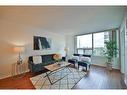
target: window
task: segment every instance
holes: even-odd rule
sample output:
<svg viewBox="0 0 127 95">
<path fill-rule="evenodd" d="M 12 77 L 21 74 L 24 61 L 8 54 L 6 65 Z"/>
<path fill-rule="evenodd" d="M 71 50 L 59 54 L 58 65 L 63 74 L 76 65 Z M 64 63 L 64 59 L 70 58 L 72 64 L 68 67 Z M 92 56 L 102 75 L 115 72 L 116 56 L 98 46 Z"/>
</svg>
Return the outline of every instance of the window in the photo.
<svg viewBox="0 0 127 95">
<path fill-rule="evenodd" d="M 84 54 L 84 50 L 83 49 L 79 49 L 77 50 L 78 54 Z"/>
<path fill-rule="evenodd" d="M 77 48 L 92 48 L 92 34 L 88 34 L 88 35 L 77 36 Z"/>
<path fill-rule="evenodd" d="M 77 36 L 77 50 L 78 54 L 92 54 L 92 34 L 87 34 L 89 35 L 85 35 Z"/>
<path fill-rule="evenodd" d="M 99 55 L 103 55 L 103 51 L 105 47 L 105 41 L 108 41 L 109 39 L 109 32 L 102 32 L 100 33 L 94 33 L 93 36 L 93 54 L 99 56 Z"/>
<path fill-rule="evenodd" d="M 86 54 L 90 55 L 93 54 L 98 56 L 102 56 L 103 52 L 103 50 L 105 47 L 105 41 L 108 41 L 109 39 L 109 33 L 107 30 L 106 32 L 102 32 L 89 34 L 85 35 L 77 36 L 77 53 L 80 54 Z"/>
</svg>

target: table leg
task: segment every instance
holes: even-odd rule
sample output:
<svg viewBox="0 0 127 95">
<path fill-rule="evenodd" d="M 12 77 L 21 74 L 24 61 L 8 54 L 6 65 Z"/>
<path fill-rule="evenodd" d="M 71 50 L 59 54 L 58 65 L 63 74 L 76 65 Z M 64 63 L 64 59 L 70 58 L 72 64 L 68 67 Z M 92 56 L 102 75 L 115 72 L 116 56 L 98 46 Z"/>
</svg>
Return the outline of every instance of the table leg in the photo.
<svg viewBox="0 0 127 95">
<path fill-rule="evenodd" d="M 72 71 L 68 68 L 70 67 L 65 67 L 71 72 L 72 74 Z"/>
<path fill-rule="evenodd" d="M 46 75 L 51 85 L 52 85 L 52 81 L 50 79 L 48 74 L 47 73 L 46 71 Z"/>
</svg>

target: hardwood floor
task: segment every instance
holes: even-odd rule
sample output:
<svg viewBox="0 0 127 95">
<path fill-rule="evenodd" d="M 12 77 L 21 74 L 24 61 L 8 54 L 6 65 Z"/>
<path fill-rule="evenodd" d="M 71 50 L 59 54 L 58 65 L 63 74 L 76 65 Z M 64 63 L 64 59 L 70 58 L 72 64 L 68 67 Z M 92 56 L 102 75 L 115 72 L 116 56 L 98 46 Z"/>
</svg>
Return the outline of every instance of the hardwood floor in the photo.
<svg viewBox="0 0 127 95">
<path fill-rule="evenodd" d="M 43 72 L 36 73 L 34 74 L 30 72 L 28 72 L 20 76 L 12 77 L 0 80 L 0 89 L 35 89 L 31 82 L 29 78 L 40 74 L 46 71 L 41 71 Z"/>
<path fill-rule="evenodd" d="M 107 70 L 103 67 L 95 66 L 91 66 L 91 68 L 87 75 L 88 76 L 86 76 L 77 83 L 74 89 L 126 89 L 126 87 L 122 79 L 122 73 L 121 75 L 120 71 L 116 70 L 111 71 L 111 72 Z M 29 78 L 37 75 L 43 72 L 36 73 L 38 74 L 33 74 L 29 72 L 21 76 L 23 77 L 16 78 L 12 78 L 12 77 L 0 80 L 0 89 L 35 89 L 34 87 L 29 79 Z"/>
<path fill-rule="evenodd" d="M 126 89 L 126 87 L 123 81 L 122 77 L 123 77 L 119 70 L 116 70 L 108 71 L 106 68 L 97 66 L 92 66 L 92 67 L 88 73 L 87 76 L 80 80 L 76 86 L 75 85 L 75 89 Z"/>
</svg>

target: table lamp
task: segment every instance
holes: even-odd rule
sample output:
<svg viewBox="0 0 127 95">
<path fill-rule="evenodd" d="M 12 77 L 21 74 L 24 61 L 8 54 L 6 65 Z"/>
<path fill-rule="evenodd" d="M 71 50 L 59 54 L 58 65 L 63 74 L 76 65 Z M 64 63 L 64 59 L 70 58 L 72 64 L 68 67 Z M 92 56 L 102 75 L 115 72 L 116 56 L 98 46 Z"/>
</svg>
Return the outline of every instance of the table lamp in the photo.
<svg viewBox="0 0 127 95">
<path fill-rule="evenodd" d="M 67 56 L 69 49 L 68 47 L 65 47 L 64 50 L 66 52 L 65 61 L 67 58 Z"/>
<path fill-rule="evenodd" d="M 25 51 L 24 50 L 24 47 L 22 46 L 15 46 L 14 48 L 14 52 L 19 53 L 19 55 L 18 59 L 17 64 L 22 64 L 21 52 Z"/>
</svg>

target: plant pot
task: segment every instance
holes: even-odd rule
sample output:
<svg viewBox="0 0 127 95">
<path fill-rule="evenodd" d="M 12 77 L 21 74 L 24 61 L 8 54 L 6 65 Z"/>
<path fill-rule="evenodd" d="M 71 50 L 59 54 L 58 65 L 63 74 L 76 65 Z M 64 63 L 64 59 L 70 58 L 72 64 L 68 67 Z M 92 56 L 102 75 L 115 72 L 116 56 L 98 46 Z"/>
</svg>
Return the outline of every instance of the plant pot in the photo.
<svg viewBox="0 0 127 95">
<path fill-rule="evenodd" d="M 112 66 L 111 62 L 107 62 L 106 65 L 107 63 L 107 69 L 111 71 L 112 70 Z"/>
</svg>

